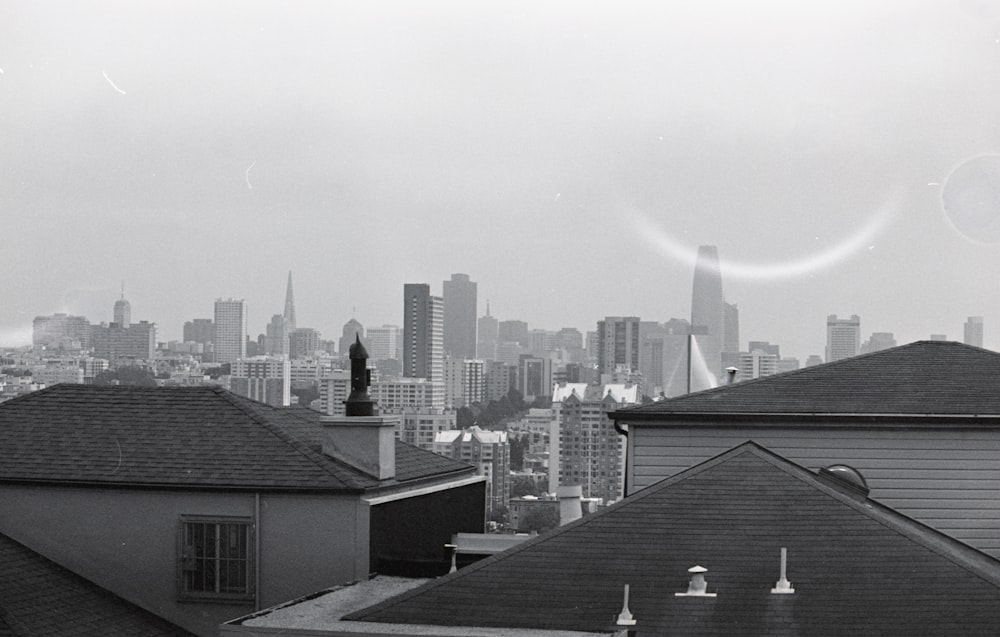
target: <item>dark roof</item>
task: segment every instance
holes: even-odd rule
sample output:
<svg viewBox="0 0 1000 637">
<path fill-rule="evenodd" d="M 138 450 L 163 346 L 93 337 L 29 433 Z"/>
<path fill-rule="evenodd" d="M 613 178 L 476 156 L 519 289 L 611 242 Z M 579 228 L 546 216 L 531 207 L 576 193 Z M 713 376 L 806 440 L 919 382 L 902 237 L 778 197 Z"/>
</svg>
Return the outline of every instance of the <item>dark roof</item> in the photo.
<svg viewBox="0 0 1000 637">
<path fill-rule="evenodd" d="M 623 584 L 631 584 L 630 608 L 638 623 L 639 635 L 793 635 L 995 635 L 1000 621 L 1000 563 L 974 549 L 749 442 L 646 489 L 606 509 L 408 592 L 344 618 L 374 622 L 596 631 L 608 629 L 621 608 Z M 690 566 L 706 566 L 709 592 L 718 593 L 716 598 L 674 597 L 687 589 Z M 788 549 L 788 577 L 796 592 L 792 595 L 771 595 L 770 590 L 778 579 L 781 547 Z"/>
<path fill-rule="evenodd" d="M 617 410 L 612 418 L 638 422 L 657 419 L 658 415 L 700 414 L 733 415 L 737 414 L 948 415 L 1000 416 L 1000 353 L 955 342 L 921 341 L 825 364 L 716 388 L 644 405 Z"/>
<path fill-rule="evenodd" d="M 159 487 L 284 489 L 359 492 L 405 482 L 474 472 L 474 467 L 401 443 L 396 443 L 397 476 L 383 482 L 321 452 L 321 427 L 318 414 L 309 410 L 274 407 L 235 395 L 218 387 L 157 388 L 63 384 L 44 389 L 0 404 L 0 480 L 155 486 Z"/>
<path fill-rule="evenodd" d="M 4 535 L 0 534 L 0 621 L 0 635 L 24 637 L 97 636 L 192 636 L 189 632 L 119 597 L 81 577 L 59 566 Z"/>
</svg>

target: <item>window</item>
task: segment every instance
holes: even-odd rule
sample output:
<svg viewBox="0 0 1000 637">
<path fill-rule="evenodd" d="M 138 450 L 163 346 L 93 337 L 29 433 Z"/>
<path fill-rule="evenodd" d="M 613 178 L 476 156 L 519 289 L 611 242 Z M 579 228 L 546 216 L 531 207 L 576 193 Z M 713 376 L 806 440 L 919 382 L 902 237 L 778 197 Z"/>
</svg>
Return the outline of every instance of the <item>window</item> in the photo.
<svg viewBox="0 0 1000 637">
<path fill-rule="evenodd" d="M 195 516 L 184 516 L 181 521 L 180 538 L 180 597 L 186 599 L 252 600 L 254 596 L 252 561 L 252 526 L 250 518 L 207 518 Z"/>
</svg>

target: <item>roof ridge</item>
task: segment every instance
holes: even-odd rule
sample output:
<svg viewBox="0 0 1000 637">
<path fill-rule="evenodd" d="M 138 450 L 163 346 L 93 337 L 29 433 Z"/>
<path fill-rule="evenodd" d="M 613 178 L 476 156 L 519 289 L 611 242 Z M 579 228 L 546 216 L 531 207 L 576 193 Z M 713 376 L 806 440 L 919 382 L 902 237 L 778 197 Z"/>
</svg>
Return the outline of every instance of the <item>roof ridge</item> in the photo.
<svg viewBox="0 0 1000 637">
<path fill-rule="evenodd" d="M 345 482 L 349 487 L 364 491 L 369 485 L 360 484 L 355 476 L 341 476 L 330 470 L 329 464 L 337 462 L 321 453 L 315 452 L 310 446 L 287 432 L 277 425 L 264 418 L 257 412 L 240 403 L 236 398 L 253 402 L 271 409 L 277 408 L 248 398 L 238 396 L 221 387 L 215 387 L 216 393 L 242 412 L 270 433 L 294 449 L 308 460 L 334 477 Z M 289 411 L 286 415 L 307 421 L 299 415 Z"/>
<path fill-rule="evenodd" d="M 405 601 L 425 591 L 469 575 L 495 563 L 502 561 L 523 551 L 556 538 L 571 530 L 604 517 L 624 506 L 646 498 L 677 482 L 702 472 L 736 455 L 740 455 L 750 447 L 761 448 L 756 442 L 749 440 L 718 455 L 624 498 L 596 513 L 588 515 L 521 543 L 469 565 L 459 570 L 440 577 L 383 601 L 345 615 L 342 619 L 347 620 L 362 619 L 366 616 Z"/>
</svg>

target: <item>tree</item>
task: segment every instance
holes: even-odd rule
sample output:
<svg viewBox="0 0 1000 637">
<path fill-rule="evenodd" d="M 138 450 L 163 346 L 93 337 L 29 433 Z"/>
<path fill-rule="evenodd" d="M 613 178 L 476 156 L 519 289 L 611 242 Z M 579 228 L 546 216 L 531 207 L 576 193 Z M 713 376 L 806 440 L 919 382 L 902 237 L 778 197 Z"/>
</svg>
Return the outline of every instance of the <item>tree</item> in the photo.
<svg viewBox="0 0 1000 637">
<path fill-rule="evenodd" d="M 93 381 L 93 385 L 110 385 L 117 384 L 122 385 L 152 387 L 157 386 L 156 380 L 150 371 L 136 366 L 127 366 L 112 370 L 106 370 L 101 372 L 96 375 Z"/>
<path fill-rule="evenodd" d="M 456 424 L 458 429 L 464 429 L 472 426 L 476 421 L 475 415 L 472 409 L 463 406 L 456 411 Z"/>
<path fill-rule="evenodd" d="M 531 477 L 525 476 L 516 476 L 512 478 L 510 490 L 510 498 L 522 497 L 526 495 L 536 496 L 540 495 L 537 483 Z"/>
<path fill-rule="evenodd" d="M 524 469 L 524 458 L 528 441 L 527 437 L 515 436 L 511 435 L 508 437 L 510 458 L 509 461 L 511 470 L 520 471 Z"/>
<path fill-rule="evenodd" d="M 558 509 L 555 506 L 534 506 L 527 511 L 520 522 L 518 531 L 527 532 L 535 531 L 539 533 L 558 527 L 560 523 L 560 517 Z"/>
</svg>

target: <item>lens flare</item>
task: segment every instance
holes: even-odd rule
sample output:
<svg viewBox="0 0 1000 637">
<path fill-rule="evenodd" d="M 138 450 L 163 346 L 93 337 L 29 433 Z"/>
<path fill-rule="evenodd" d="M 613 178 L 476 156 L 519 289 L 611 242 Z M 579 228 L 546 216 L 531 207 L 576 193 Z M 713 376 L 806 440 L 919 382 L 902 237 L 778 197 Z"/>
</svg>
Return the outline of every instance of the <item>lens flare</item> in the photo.
<svg viewBox="0 0 1000 637">
<path fill-rule="evenodd" d="M 874 240 L 888 226 L 898 207 L 898 198 L 893 198 L 880 207 L 875 209 L 866 222 L 857 230 L 833 245 L 813 254 L 778 262 L 745 262 L 722 258 L 720 266 L 728 279 L 773 280 L 794 278 L 832 267 L 864 249 L 871 249 Z M 668 233 L 645 214 L 635 210 L 632 221 L 642 236 L 665 255 L 685 265 L 694 263 L 697 255 L 697 246 L 692 247 L 687 245 Z"/>
</svg>

